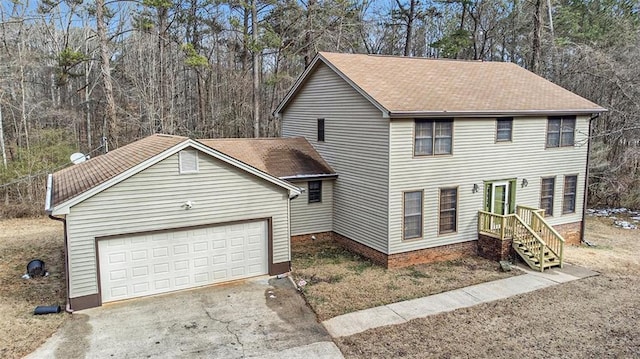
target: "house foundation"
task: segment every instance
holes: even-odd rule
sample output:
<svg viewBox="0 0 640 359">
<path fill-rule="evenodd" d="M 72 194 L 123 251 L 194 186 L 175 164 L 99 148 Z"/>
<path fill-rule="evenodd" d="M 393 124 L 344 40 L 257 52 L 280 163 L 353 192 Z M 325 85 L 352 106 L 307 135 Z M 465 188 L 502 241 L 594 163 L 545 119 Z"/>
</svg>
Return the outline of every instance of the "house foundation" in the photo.
<svg viewBox="0 0 640 359">
<path fill-rule="evenodd" d="M 581 241 L 581 231 L 582 221 L 558 225 L 553 226 L 556 231 L 565 239 L 565 244 L 576 245 L 580 245 Z"/>
<path fill-rule="evenodd" d="M 502 240 L 483 234 L 478 234 L 478 255 L 484 258 L 495 261 L 499 261 L 512 260 L 515 256 L 515 252 L 512 247 L 513 240 L 509 239 Z"/>
<path fill-rule="evenodd" d="M 477 240 L 412 251 L 388 255 L 352 240 L 346 237 L 334 232 L 333 239 L 339 244 L 349 250 L 369 259 L 373 262 L 388 269 L 405 267 L 413 265 L 437 262 L 457 259 L 473 255 L 477 255 Z"/>
<path fill-rule="evenodd" d="M 292 236 L 291 243 L 304 243 L 316 240 L 333 240 L 345 249 L 360 255 L 385 268 L 399 268 L 413 265 L 452 260 L 475 255 L 494 261 L 514 260 L 516 254 L 512 246 L 512 239 L 503 240 L 478 233 L 478 239 L 464 242 L 394 254 L 386 254 L 355 241 L 347 237 L 334 232 L 322 232 L 316 233 Z M 567 224 L 553 226 L 565 239 L 565 244 L 580 245 L 581 221 Z"/>
<path fill-rule="evenodd" d="M 334 236 L 333 232 L 328 231 L 330 232 L 308 233 L 310 234 L 297 235 L 291 236 L 291 242 L 294 243 L 306 243 L 311 242 L 317 240 L 334 240 L 333 235 Z"/>
</svg>

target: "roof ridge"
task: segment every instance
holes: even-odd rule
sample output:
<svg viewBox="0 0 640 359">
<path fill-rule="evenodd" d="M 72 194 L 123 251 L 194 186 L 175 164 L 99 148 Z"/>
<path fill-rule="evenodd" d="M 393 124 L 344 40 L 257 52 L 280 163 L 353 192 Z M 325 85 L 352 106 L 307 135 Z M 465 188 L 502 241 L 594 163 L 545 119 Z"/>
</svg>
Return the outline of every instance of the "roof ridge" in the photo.
<svg viewBox="0 0 640 359">
<path fill-rule="evenodd" d="M 169 134 L 161 133 L 155 133 L 150 136 L 164 137 L 173 138 L 181 138 L 188 139 L 189 137 L 178 135 Z M 143 138 L 145 138 L 144 136 Z"/>
<path fill-rule="evenodd" d="M 372 57 L 393 59 L 404 60 L 418 60 L 437 61 L 448 62 L 471 63 L 485 63 L 508 64 L 515 64 L 508 61 L 487 61 L 480 59 L 475 60 L 463 59 L 457 59 L 437 57 L 406 56 L 399 55 L 377 54 L 353 53 L 324 52 L 324 51 L 319 54 L 329 54 L 343 56 L 363 56 Z"/>
<path fill-rule="evenodd" d="M 282 140 L 295 139 L 304 138 L 301 136 L 296 136 L 294 137 L 271 137 L 249 138 L 213 138 L 201 139 L 197 139 L 197 141 L 236 141 L 240 140 L 255 141 L 276 140 Z"/>
</svg>

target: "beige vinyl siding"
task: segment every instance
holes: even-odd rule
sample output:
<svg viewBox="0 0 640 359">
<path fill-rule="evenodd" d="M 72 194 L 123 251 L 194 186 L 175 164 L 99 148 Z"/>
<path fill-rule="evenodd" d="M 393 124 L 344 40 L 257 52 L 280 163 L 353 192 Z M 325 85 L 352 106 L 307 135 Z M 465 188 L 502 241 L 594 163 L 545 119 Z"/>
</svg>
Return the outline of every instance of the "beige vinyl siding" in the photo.
<svg viewBox="0 0 640 359">
<path fill-rule="evenodd" d="M 299 235 L 332 231 L 333 213 L 333 188 L 334 180 L 324 180 L 322 183 L 322 202 L 308 203 L 308 182 L 291 182 L 295 185 L 304 189 L 303 193 L 291 201 L 291 215 L 290 220 L 292 236 Z"/>
<path fill-rule="evenodd" d="M 95 238 L 111 235 L 169 229 L 259 218 L 272 218 L 273 234 L 273 255 L 274 263 L 290 261 L 288 210 L 289 202 L 287 191 L 232 166 L 204 154 L 199 153 L 199 173 L 179 174 L 178 153 L 73 207 L 67 216 L 71 280 L 70 287 L 71 298 L 98 293 Z M 194 203 L 192 209 L 186 211 L 181 205 L 189 200 Z"/>
<path fill-rule="evenodd" d="M 390 253 L 395 253 L 461 242 L 477 239 L 477 211 L 484 208 L 484 181 L 517 178 L 516 193 L 516 204 L 538 207 L 540 202 L 540 186 L 542 177 L 556 176 L 554 204 L 554 216 L 546 218 L 552 225 L 581 221 L 587 149 L 585 135 L 588 131 L 588 117 L 577 117 L 574 147 L 545 149 L 547 117 L 531 118 L 514 118 L 512 142 L 495 142 L 496 119 L 466 119 L 456 118 L 453 124 L 453 155 L 413 157 L 413 119 L 391 121 L 390 187 L 389 197 L 390 225 Z M 424 234 L 422 239 L 402 241 L 402 191 L 424 189 Z M 458 224 L 456 233 L 438 235 L 438 222 L 439 188 L 458 187 Z M 565 175 L 578 174 L 578 183 L 575 213 L 562 215 L 562 198 Z M 527 178 L 528 186 L 522 189 L 522 178 Z M 473 184 L 478 184 L 479 192 L 472 193 Z"/>
<path fill-rule="evenodd" d="M 282 137 L 304 136 L 317 150 L 339 175 L 334 187 L 333 231 L 387 254 L 388 248 L 388 141 L 389 121 L 383 118 L 380 111 L 324 64 L 320 64 L 282 114 Z M 325 142 L 317 142 L 317 118 L 325 118 Z"/>
</svg>

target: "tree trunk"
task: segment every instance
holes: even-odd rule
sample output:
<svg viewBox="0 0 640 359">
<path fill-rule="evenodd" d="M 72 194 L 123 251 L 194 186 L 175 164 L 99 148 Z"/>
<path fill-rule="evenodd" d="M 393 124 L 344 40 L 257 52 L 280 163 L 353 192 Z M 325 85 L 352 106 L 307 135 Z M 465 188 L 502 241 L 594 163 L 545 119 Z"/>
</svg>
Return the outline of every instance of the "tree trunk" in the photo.
<svg viewBox="0 0 640 359">
<path fill-rule="evenodd" d="M 92 137 L 91 114 L 90 98 L 91 94 L 90 85 L 90 78 L 89 78 L 92 67 L 92 61 L 85 61 L 84 66 L 84 105 L 86 113 L 85 112 L 86 130 L 86 135 L 87 147 L 90 152 L 93 148 Z M 86 34 L 84 43 L 85 47 L 85 53 L 89 54 L 88 34 Z"/>
<path fill-rule="evenodd" d="M 407 15 L 407 24 L 405 44 L 404 51 L 404 56 L 410 56 L 412 48 L 413 29 L 416 7 L 416 0 L 411 0 L 410 3 L 409 11 Z"/>
<path fill-rule="evenodd" d="M 2 155 L 3 163 L 3 167 L 5 171 L 8 167 L 6 150 L 5 144 L 4 133 L 3 125 L 2 108 L 0 104 L 0 147 Z"/>
<path fill-rule="evenodd" d="M 252 50 L 253 70 L 253 95 L 252 97 L 253 103 L 254 138 L 260 137 L 260 63 L 260 52 L 258 44 L 258 27 L 257 4 L 257 0 L 252 0 L 251 7 L 252 29 L 252 44 L 253 52 Z"/>
<path fill-rule="evenodd" d="M 105 98 L 107 103 L 105 122 L 103 126 L 103 134 L 109 140 L 113 141 L 117 148 L 118 138 L 118 134 L 117 113 L 115 101 L 113 93 L 113 88 L 110 65 L 110 56 L 108 46 L 109 40 L 107 34 L 106 25 L 104 21 L 104 0 L 96 0 L 96 27 L 99 44 L 101 61 L 101 72 L 105 94 Z"/>
<path fill-rule="evenodd" d="M 532 47 L 532 51 L 530 67 L 531 71 L 539 75 L 540 69 L 541 48 L 542 18 L 541 14 L 542 12 L 542 0 L 536 0 L 535 4 L 534 15 Z"/>
<path fill-rule="evenodd" d="M 315 37 L 313 27 L 313 23 L 315 12 L 316 0 L 309 0 L 307 5 L 306 20 L 305 38 L 304 49 L 304 57 L 305 69 L 309 66 L 313 58 L 312 45 L 315 41 Z"/>
<path fill-rule="evenodd" d="M 167 25 L 167 20 L 168 10 L 161 6 L 157 6 L 158 20 L 158 39 L 157 43 L 159 64 L 158 68 L 159 74 L 158 79 L 159 101 L 158 100 L 159 110 L 159 120 L 161 129 L 160 132 L 164 132 L 166 126 L 165 121 L 167 116 L 166 112 L 167 100 L 167 93 L 166 76 L 165 69 L 166 71 L 165 56 L 165 37 Z"/>
</svg>

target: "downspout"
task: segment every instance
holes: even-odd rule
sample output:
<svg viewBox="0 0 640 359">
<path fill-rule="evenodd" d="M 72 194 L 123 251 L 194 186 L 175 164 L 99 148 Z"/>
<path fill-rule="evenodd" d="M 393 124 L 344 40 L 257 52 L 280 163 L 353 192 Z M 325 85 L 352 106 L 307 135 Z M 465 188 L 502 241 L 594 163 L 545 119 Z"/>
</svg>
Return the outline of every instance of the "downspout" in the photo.
<svg viewBox="0 0 640 359">
<path fill-rule="evenodd" d="M 66 304 L 65 311 L 71 314 L 74 313 L 70 306 L 70 298 L 69 293 L 70 283 L 69 278 L 68 251 L 67 223 L 65 218 L 57 217 L 52 214 L 53 210 L 52 208 L 53 190 L 53 179 L 52 174 L 48 174 L 47 183 L 45 203 L 45 210 L 48 214 L 48 217 L 53 220 L 59 221 L 63 223 L 64 239 L 64 259 L 65 271 L 66 293 Z"/>
<path fill-rule="evenodd" d="M 591 143 L 592 129 L 592 125 L 593 121 L 600 117 L 600 113 L 592 116 L 589 120 L 587 142 L 587 155 L 585 173 L 585 180 L 584 193 L 582 213 L 581 232 L 580 237 L 580 243 L 589 243 L 585 240 L 586 218 L 587 206 L 588 194 L 589 178 L 590 156 Z"/>
<path fill-rule="evenodd" d="M 65 250 L 64 257 L 65 272 L 66 290 L 66 304 L 65 311 L 71 314 L 74 313 L 70 306 L 70 300 L 69 291 L 70 285 L 69 278 L 68 253 L 67 227 L 67 223 L 65 218 L 57 217 L 49 213 L 48 217 L 53 220 L 59 221 L 63 223 L 64 237 L 64 252 Z"/>
</svg>

